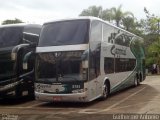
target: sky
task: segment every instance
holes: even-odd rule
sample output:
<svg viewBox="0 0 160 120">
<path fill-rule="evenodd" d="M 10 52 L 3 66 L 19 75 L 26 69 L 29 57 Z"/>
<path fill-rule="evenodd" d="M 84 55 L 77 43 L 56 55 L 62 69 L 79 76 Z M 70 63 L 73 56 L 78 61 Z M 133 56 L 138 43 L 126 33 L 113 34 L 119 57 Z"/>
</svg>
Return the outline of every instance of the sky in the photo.
<svg viewBox="0 0 160 120">
<path fill-rule="evenodd" d="M 153 13 L 157 16 L 160 17 L 160 0 L 0 0 L 0 23 L 5 20 L 8 19 L 13 19 L 17 18 L 27 23 L 38 23 L 42 24 L 45 22 L 57 19 L 72 18 L 79 16 L 79 15 L 83 10 L 88 8 L 89 7 L 94 5 L 103 7 L 103 9 L 108 9 L 112 7 L 117 7 L 122 4 L 122 9 L 125 13 L 125 11 L 129 11 L 133 13 L 136 18 L 140 19 L 144 18 L 145 19 L 144 7 L 145 7 L 151 12 L 149 13 Z"/>
</svg>

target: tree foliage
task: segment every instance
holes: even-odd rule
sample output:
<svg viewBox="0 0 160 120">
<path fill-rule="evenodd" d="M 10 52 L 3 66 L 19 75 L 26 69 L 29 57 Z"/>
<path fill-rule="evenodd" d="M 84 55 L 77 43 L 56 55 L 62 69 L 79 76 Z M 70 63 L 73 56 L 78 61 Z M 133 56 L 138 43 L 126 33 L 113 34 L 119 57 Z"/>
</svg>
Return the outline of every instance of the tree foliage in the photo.
<svg viewBox="0 0 160 120">
<path fill-rule="evenodd" d="M 160 18 L 154 15 L 155 14 L 150 14 L 150 12 L 145 8 L 144 7 L 144 11 L 146 15 L 146 18 L 148 19 L 144 20 L 143 21 L 143 27 L 145 31 L 145 37 L 144 35 L 146 49 L 147 53 L 146 58 L 146 62 L 147 66 L 151 66 L 154 62 L 155 63 L 160 65 L 160 37 L 159 30 L 160 30 L 159 26 L 160 22 Z"/>
<path fill-rule="evenodd" d="M 129 12 L 130 11 L 124 12 L 122 11 L 122 7 L 121 4 L 118 8 L 114 7 L 113 7 L 109 9 L 105 9 L 103 10 L 104 9 L 100 6 L 90 6 L 89 8 L 85 9 L 81 12 L 80 16 L 91 16 L 98 17 L 104 20 L 114 23 L 116 23 L 116 24 L 118 27 L 122 27 L 127 30 L 131 30 L 133 27 L 134 25 L 134 29 L 136 28 L 135 25 L 134 21 L 134 17 L 133 13 Z M 121 23 L 121 26 L 120 25 Z"/>
<path fill-rule="evenodd" d="M 134 17 L 133 13 L 129 12 L 130 11 L 123 12 L 122 10 L 122 6 L 121 4 L 118 8 L 114 7 L 111 8 L 111 11 L 112 19 L 115 20 L 117 26 L 119 27 L 120 25 L 121 20 L 123 23 L 122 19 L 124 19 L 126 17 L 131 18 L 132 17 L 134 18 Z M 130 16 L 131 16 L 131 17 L 127 17 Z M 132 19 L 130 19 L 130 20 L 131 20 Z"/>
<path fill-rule="evenodd" d="M 92 6 L 87 9 L 85 9 L 81 12 L 80 16 L 88 16 L 101 17 L 102 15 L 102 7 L 100 6 L 96 7 L 98 6 Z"/>
<path fill-rule="evenodd" d="M 122 5 L 121 5 L 116 8 L 117 7 L 111 7 L 113 8 L 103 10 L 101 6 L 92 6 L 87 9 L 83 10 L 81 14 L 79 15 L 84 16 L 93 16 L 98 17 L 104 20 L 106 20 L 113 23 L 116 23 L 116 25 L 122 28 L 135 34 L 144 38 L 144 42 L 146 51 L 146 62 L 147 66 L 151 66 L 154 63 L 156 63 L 160 65 L 160 18 L 151 13 L 146 9 L 148 8 L 144 8 L 144 12 L 146 15 L 146 19 L 142 19 L 138 21 L 131 12 L 127 11 L 122 11 Z"/>
<path fill-rule="evenodd" d="M 160 65 L 160 42 L 159 41 L 155 41 L 157 42 L 154 42 L 148 47 L 147 52 L 148 52 L 146 62 L 147 66 L 150 66 L 155 63 L 159 65 Z"/>
<path fill-rule="evenodd" d="M 2 25 L 9 24 L 10 24 L 23 23 L 22 20 L 16 18 L 13 20 L 6 20 L 2 22 Z"/>
</svg>

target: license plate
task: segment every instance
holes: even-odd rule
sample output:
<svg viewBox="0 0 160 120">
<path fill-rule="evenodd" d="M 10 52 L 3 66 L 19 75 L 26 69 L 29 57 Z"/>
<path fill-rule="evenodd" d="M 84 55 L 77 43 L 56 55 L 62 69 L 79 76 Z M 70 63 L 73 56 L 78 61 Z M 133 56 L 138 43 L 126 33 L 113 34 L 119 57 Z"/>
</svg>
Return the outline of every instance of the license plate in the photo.
<svg viewBox="0 0 160 120">
<path fill-rule="evenodd" d="M 57 97 L 53 97 L 53 101 L 61 101 L 62 99 L 62 98 L 58 96 L 59 97 L 55 96 Z"/>
</svg>

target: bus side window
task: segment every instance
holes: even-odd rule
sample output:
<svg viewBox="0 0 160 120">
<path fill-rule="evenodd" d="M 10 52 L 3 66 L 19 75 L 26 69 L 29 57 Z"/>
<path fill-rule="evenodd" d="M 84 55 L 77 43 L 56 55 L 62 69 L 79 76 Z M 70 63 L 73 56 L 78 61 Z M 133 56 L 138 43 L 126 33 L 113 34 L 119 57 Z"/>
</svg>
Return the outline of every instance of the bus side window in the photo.
<svg viewBox="0 0 160 120">
<path fill-rule="evenodd" d="M 108 57 L 104 58 L 104 68 L 105 74 L 115 73 L 114 72 L 114 58 L 106 58 Z"/>
<path fill-rule="evenodd" d="M 90 62 L 89 61 L 90 65 L 90 74 L 89 72 L 90 76 L 90 80 L 91 80 L 99 76 L 100 72 L 100 57 L 101 49 L 102 33 L 102 23 L 98 21 L 92 21 L 91 27 L 91 31 L 90 46 L 90 60 L 89 58 Z"/>
<path fill-rule="evenodd" d="M 90 52 L 90 66 L 89 64 L 90 68 L 90 80 L 91 80 L 99 76 L 100 74 L 100 49 L 97 48 L 95 51 Z"/>
</svg>

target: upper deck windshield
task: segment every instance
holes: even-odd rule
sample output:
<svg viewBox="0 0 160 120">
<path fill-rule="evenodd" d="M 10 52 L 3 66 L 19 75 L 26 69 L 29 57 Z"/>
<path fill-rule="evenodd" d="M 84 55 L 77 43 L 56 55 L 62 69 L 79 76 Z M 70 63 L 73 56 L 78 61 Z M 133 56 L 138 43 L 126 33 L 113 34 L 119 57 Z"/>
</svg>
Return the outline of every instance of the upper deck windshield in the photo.
<svg viewBox="0 0 160 120">
<path fill-rule="evenodd" d="M 22 26 L 17 27 L 19 26 L 13 26 L 15 27 L 6 27 L 0 28 L 0 48 L 5 47 L 9 47 L 17 45 L 21 42 L 23 35 L 23 31 L 24 27 Z"/>
<path fill-rule="evenodd" d="M 66 21 L 62 21 L 50 23 L 46 24 L 43 26 L 41 34 L 40 39 L 38 46 L 40 47 L 47 46 L 54 46 L 67 45 L 84 44 L 88 43 L 89 39 L 89 20 L 70 20 Z"/>
</svg>

